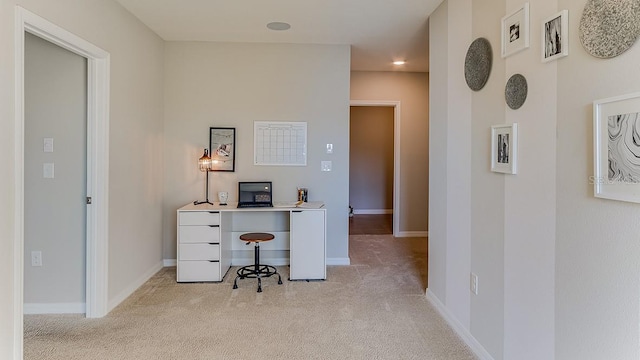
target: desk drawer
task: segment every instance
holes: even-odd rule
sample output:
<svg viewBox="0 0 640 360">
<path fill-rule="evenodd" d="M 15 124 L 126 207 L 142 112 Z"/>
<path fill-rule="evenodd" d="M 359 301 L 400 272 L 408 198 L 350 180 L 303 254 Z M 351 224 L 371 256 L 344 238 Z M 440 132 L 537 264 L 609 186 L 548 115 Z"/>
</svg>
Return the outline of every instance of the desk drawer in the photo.
<svg viewBox="0 0 640 360">
<path fill-rule="evenodd" d="M 220 243 L 220 228 L 217 226 L 179 226 L 179 241 L 181 244 L 186 243 Z"/>
<path fill-rule="evenodd" d="M 181 211 L 179 217 L 179 225 L 220 225 L 220 212 L 196 211 Z"/>
<path fill-rule="evenodd" d="M 178 261 L 177 272 L 177 282 L 193 282 L 216 281 L 221 281 L 221 275 L 220 264 L 219 262 L 199 261 Z"/>
<path fill-rule="evenodd" d="M 179 260 L 220 260 L 220 244 L 196 243 L 179 244 Z"/>
</svg>

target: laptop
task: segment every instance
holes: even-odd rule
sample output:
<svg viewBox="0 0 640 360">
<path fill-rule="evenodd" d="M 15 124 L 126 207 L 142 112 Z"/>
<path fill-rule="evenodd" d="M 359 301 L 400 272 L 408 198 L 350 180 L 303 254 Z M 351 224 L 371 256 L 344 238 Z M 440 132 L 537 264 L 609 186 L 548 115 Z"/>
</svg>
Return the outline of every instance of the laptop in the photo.
<svg viewBox="0 0 640 360">
<path fill-rule="evenodd" d="M 238 182 L 238 208 L 267 207 L 273 207 L 272 196 L 272 182 L 268 181 L 264 181 L 260 182 Z"/>
</svg>

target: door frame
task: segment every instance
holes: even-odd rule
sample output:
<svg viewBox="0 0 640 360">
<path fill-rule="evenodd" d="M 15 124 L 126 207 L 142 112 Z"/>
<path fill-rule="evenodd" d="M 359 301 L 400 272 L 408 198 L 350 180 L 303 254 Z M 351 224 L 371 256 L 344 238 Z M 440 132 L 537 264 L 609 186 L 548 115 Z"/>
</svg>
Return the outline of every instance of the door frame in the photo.
<svg viewBox="0 0 640 360">
<path fill-rule="evenodd" d="M 14 334 L 16 354 L 22 356 L 23 342 L 24 240 L 24 64 L 25 31 L 37 36 L 87 59 L 87 197 L 92 197 L 92 205 L 87 207 L 86 260 L 86 317 L 94 318 L 106 315 L 108 302 L 108 284 L 107 280 L 108 260 L 108 187 L 109 165 L 109 88 L 110 54 L 79 37 L 17 5 L 15 11 L 15 129 L 15 200 L 14 204 L 15 218 L 14 259 Z"/>
<path fill-rule="evenodd" d="M 399 221 L 400 217 L 400 186 L 401 182 L 400 159 L 400 144 L 401 138 L 400 134 L 401 126 L 401 101 L 373 100 L 350 100 L 350 106 L 364 106 L 387 107 L 393 107 L 394 111 L 394 151 L 393 155 L 394 161 L 393 190 L 393 237 L 400 237 Z"/>
</svg>

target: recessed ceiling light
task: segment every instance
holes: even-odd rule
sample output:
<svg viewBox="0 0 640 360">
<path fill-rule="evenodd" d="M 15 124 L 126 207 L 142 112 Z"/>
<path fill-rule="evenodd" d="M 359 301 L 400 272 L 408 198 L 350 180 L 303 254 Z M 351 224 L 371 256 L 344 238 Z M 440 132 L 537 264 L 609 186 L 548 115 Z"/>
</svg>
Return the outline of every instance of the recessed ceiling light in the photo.
<svg viewBox="0 0 640 360">
<path fill-rule="evenodd" d="M 406 62 L 404 60 L 400 60 L 398 61 L 394 61 L 393 64 L 396 65 L 404 65 Z"/>
<path fill-rule="evenodd" d="M 269 29 L 277 31 L 282 31 L 287 30 L 291 28 L 291 25 L 287 23 L 283 22 L 271 22 L 266 25 Z"/>
</svg>

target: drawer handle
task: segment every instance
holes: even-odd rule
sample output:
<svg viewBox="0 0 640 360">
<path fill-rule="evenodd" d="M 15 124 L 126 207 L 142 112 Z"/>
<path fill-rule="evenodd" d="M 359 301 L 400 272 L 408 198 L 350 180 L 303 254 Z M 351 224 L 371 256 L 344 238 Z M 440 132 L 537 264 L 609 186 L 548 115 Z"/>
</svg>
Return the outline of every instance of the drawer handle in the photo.
<svg viewBox="0 0 640 360">
<path fill-rule="evenodd" d="M 214 227 L 218 227 L 221 225 L 208 225 L 208 226 L 213 228 Z"/>
<path fill-rule="evenodd" d="M 210 245 L 218 245 L 221 243 L 207 243 Z"/>
<path fill-rule="evenodd" d="M 210 214 L 219 214 L 219 211 L 209 211 Z"/>
<path fill-rule="evenodd" d="M 209 260 L 209 262 L 214 263 L 219 262 L 219 260 Z"/>
<path fill-rule="evenodd" d="M 303 211 L 301 210 L 292 210 L 292 212 L 296 213 L 300 213 Z"/>
</svg>

